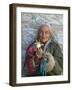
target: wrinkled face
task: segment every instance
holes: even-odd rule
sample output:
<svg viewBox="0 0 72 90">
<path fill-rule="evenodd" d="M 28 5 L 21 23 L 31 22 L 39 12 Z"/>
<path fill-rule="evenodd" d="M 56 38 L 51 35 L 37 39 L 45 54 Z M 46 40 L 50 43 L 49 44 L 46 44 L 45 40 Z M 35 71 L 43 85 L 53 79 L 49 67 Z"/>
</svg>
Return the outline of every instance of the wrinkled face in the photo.
<svg viewBox="0 0 72 90">
<path fill-rule="evenodd" d="M 39 34 L 39 38 L 42 43 L 46 43 L 48 40 L 50 36 L 50 34 L 49 30 L 47 26 L 43 26 L 40 31 Z"/>
</svg>

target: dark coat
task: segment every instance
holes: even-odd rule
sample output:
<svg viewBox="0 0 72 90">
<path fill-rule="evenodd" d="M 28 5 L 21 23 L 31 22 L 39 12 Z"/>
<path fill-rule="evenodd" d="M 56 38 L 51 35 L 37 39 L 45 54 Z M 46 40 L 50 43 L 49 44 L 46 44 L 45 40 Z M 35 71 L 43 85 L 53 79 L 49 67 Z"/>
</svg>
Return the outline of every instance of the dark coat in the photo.
<svg viewBox="0 0 72 90">
<path fill-rule="evenodd" d="M 63 72 L 63 56 L 62 51 L 59 45 L 56 41 L 52 40 L 48 41 L 44 46 L 45 47 L 42 47 L 43 50 L 46 55 L 47 53 L 47 55 L 49 62 L 47 66 L 47 71 L 46 75 L 61 75 Z M 27 50 L 27 54 L 26 52 L 27 56 L 26 59 L 27 63 L 26 63 L 28 68 L 29 74 L 29 76 L 35 76 L 39 74 L 35 74 L 38 72 L 36 72 L 36 68 L 35 68 L 33 60 L 35 61 L 33 57 L 35 52 L 34 45 L 34 43 L 31 45 L 30 46 Z M 37 58 L 36 56 L 35 58 Z"/>
<path fill-rule="evenodd" d="M 52 55 L 54 59 L 55 63 L 55 65 L 51 72 L 46 73 L 49 75 L 59 75 L 63 73 L 63 56 L 62 51 L 58 43 L 52 40 L 47 46 L 46 48 L 46 52 L 50 52 Z"/>
</svg>

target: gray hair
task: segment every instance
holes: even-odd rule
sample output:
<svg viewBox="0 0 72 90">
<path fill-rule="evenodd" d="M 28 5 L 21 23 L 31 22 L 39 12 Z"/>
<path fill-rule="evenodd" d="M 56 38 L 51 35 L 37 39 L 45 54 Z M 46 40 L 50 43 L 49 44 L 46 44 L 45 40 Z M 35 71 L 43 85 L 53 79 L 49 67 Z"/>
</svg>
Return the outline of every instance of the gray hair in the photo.
<svg viewBox="0 0 72 90">
<path fill-rule="evenodd" d="M 50 24 L 43 24 L 39 27 L 38 32 L 37 40 L 39 40 L 39 36 L 40 32 L 43 27 L 48 27 L 48 29 L 50 33 L 50 38 L 54 40 L 55 40 L 54 33 L 52 29 Z"/>
</svg>

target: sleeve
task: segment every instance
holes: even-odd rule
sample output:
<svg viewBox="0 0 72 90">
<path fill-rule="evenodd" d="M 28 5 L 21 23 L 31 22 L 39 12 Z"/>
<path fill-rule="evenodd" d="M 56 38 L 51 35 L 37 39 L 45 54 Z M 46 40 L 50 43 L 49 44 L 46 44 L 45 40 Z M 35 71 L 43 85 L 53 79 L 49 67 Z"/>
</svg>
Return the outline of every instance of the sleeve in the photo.
<svg viewBox="0 0 72 90">
<path fill-rule="evenodd" d="M 29 73 L 30 77 L 31 76 L 36 74 L 36 70 L 34 61 L 34 57 L 35 49 L 31 47 L 29 48 L 28 48 L 26 57 L 26 61 Z"/>
<path fill-rule="evenodd" d="M 63 73 L 63 54 L 61 49 L 59 45 L 57 43 L 55 47 L 56 47 L 54 50 L 54 55 L 53 55 L 55 60 L 55 64 L 54 71 L 55 74 L 59 74 L 59 75 Z"/>
<path fill-rule="evenodd" d="M 47 68 L 47 72 L 49 72 L 49 74 L 54 75 L 58 75 L 62 74 L 63 70 L 63 55 L 61 49 L 58 44 L 55 44 L 52 49 L 53 49 L 53 53 L 47 52 L 46 53 L 47 57 L 49 61 L 48 62 Z"/>
</svg>

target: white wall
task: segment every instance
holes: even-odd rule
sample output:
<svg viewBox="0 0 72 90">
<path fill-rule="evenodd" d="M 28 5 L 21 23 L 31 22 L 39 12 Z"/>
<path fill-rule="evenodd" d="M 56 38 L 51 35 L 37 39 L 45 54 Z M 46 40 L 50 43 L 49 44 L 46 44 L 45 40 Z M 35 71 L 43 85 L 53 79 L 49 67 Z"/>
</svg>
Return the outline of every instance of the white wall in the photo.
<svg viewBox="0 0 72 90">
<path fill-rule="evenodd" d="M 12 3 L 27 3 L 31 4 L 31 3 L 35 4 L 33 3 L 38 4 L 44 4 L 51 5 L 55 5 L 59 6 L 57 5 L 64 6 L 71 6 L 72 0 L 40 0 L 42 1 L 38 0 L 0 0 L 0 90 L 25 90 L 23 89 L 28 90 L 38 90 L 40 89 L 45 90 L 43 89 L 50 90 L 55 90 L 53 89 L 58 90 L 58 89 L 63 90 L 71 90 L 72 88 L 72 82 L 70 84 L 59 84 L 55 85 L 57 84 L 51 85 L 36 86 L 21 87 L 13 87 L 9 86 L 8 82 L 9 84 L 9 4 Z M 72 80 L 72 79 L 71 77 L 71 82 Z M 72 76 L 72 71 L 71 74 Z M 72 65 L 72 62 L 71 63 Z M 72 69 L 72 66 L 71 67 Z"/>
</svg>

